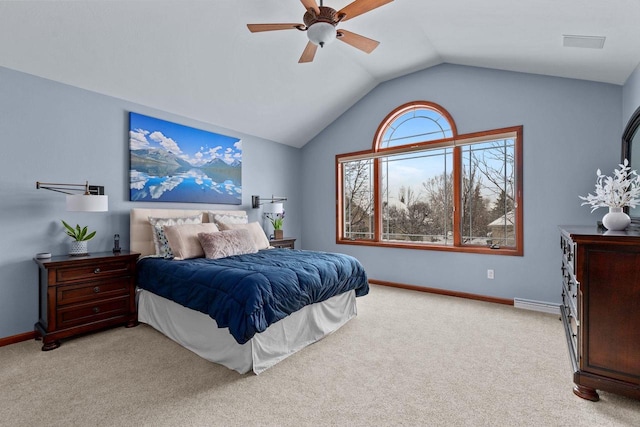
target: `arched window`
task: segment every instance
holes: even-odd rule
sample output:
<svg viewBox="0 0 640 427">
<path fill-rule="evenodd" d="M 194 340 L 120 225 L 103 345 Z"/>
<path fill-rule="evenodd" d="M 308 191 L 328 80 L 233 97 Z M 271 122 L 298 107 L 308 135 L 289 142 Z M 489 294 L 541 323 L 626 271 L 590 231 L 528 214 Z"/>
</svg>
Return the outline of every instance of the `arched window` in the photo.
<svg viewBox="0 0 640 427">
<path fill-rule="evenodd" d="M 388 115 L 382 123 L 383 129 L 378 131 L 374 150 L 394 147 L 450 138 L 454 137 L 455 127 L 453 121 L 442 107 L 432 103 L 422 102 L 416 102 L 401 106 Z"/>
<path fill-rule="evenodd" d="M 338 197 L 338 243 L 343 243 L 516 255 L 522 255 L 522 126 L 480 132 L 458 136 L 454 120 L 445 109 L 435 103 L 416 101 L 401 106 L 392 111 L 379 125 L 370 151 L 337 155 Z"/>
</svg>

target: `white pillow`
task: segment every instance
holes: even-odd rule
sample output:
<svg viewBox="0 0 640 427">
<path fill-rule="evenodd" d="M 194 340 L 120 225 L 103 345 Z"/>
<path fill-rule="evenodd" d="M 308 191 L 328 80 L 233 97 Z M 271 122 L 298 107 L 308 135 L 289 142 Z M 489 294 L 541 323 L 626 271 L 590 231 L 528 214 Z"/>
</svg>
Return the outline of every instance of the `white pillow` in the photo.
<svg viewBox="0 0 640 427">
<path fill-rule="evenodd" d="M 265 249 L 269 248 L 270 243 L 265 233 L 261 227 L 258 222 L 253 222 L 246 224 L 241 224 L 219 223 L 218 225 L 219 229 L 224 230 L 244 229 L 248 230 L 252 238 L 255 245 L 258 250 Z"/>
<path fill-rule="evenodd" d="M 166 258 L 173 258 L 173 253 L 167 239 L 162 227 L 166 225 L 191 224 L 197 224 L 202 223 L 202 216 L 201 214 L 188 217 L 165 218 L 148 217 L 153 231 L 154 244 L 156 251 L 156 256 L 160 256 Z"/>
<path fill-rule="evenodd" d="M 206 258 L 213 259 L 223 258 L 228 256 L 246 254 L 258 252 L 249 233 L 246 229 L 239 229 L 237 230 L 229 230 L 213 233 L 199 233 L 198 238 L 203 248 Z"/>
<path fill-rule="evenodd" d="M 214 223 L 203 223 L 200 224 L 164 225 L 163 229 L 167 239 L 175 260 L 180 260 L 194 258 L 200 258 L 206 256 L 198 238 L 198 233 L 211 233 L 220 231 Z"/>
<path fill-rule="evenodd" d="M 228 214 L 224 214 L 208 211 L 209 222 L 216 223 L 217 226 L 222 229 L 220 226 L 221 223 L 232 224 L 248 224 L 248 216 L 244 213 L 236 215 L 230 213 Z"/>
</svg>

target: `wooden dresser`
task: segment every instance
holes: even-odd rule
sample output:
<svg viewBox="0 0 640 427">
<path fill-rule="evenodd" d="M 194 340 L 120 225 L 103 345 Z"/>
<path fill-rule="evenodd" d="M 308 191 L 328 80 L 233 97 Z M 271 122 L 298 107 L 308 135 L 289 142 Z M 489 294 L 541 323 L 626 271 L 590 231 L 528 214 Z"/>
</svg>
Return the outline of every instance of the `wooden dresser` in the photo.
<svg viewBox="0 0 640 427">
<path fill-rule="evenodd" d="M 135 298 L 136 262 L 139 254 L 123 251 L 119 255 L 109 252 L 93 253 L 87 256 L 55 256 L 49 259 L 34 259 L 39 267 L 39 320 L 35 326 L 36 335 L 43 340 L 42 351 L 52 350 L 60 346 L 60 339 L 116 325 L 136 326 L 137 322 L 137 314 Z"/>
<path fill-rule="evenodd" d="M 562 226 L 561 231 L 562 269 L 562 297 L 561 316 L 564 324 L 573 371 L 574 393 L 578 396 L 595 402 L 599 399 L 597 389 L 640 399 L 640 231 L 600 231 L 594 226 Z"/>
</svg>

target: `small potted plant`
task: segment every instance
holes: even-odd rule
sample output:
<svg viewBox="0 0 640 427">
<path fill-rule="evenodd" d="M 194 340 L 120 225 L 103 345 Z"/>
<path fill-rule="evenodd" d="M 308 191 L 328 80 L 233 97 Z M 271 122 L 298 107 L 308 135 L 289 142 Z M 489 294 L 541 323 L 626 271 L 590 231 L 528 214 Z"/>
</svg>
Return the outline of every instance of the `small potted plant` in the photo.
<svg viewBox="0 0 640 427">
<path fill-rule="evenodd" d="M 586 196 L 578 196 L 584 201 L 581 205 L 591 205 L 592 212 L 601 207 L 605 207 L 609 208 L 609 212 L 603 217 L 602 222 L 604 226 L 609 230 L 624 230 L 630 223 L 630 218 L 623 210 L 624 207 L 629 206 L 635 208 L 637 204 L 640 204 L 640 178 L 635 170 L 631 170 L 628 160 L 624 159 L 623 163 L 619 165 L 621 169 L 615 169 L 613 177 L 602 175 L 600 169 L 596 170 L 597 178 L 595 188 L 595 194 L 589 194 Z"/>
<path fill-rule="evenodd" d="M 284 211 L 280 213 L 273 214 L 273 216 L 269 216 L 269 219 L 273 227 L 274 231 L 274 238 L 277 239 L 282 239 L 283 237 L 283 232 L 282 228 L 283 224 L 283 221 L 285 217 L 285 213 Z"/>
<path fill-rule="evenodd" d="M 96 231 L 89 232 L 87 226 L 81 227 L 77 224 L 75 228 L 71 226 L 62 219 L 62 224 L 64 225 L 66 234 L 74 239 L 71 243 L 69 255 L 74 256 L 83 256 L 88 254 L 87 242 L 91 239 L 96 235 Z"/>
</svg>

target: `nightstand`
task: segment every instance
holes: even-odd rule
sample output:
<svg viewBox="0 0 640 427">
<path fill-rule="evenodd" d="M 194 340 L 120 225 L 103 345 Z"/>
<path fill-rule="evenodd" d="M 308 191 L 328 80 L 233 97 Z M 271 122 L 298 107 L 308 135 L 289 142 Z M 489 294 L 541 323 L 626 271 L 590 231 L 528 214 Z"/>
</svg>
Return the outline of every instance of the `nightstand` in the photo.
<svg viewBox="0 0 640 427">
<path fill-rule="evenodd" d="M 109 252 L 93 253 L 87 256 L 54 256 L 48 259 L 33 259 L 39 265 L 39 321 L 35 325 L 36 335 L 43 340 L 42 351 L 52 350 L 60 346 L 60 339 L 66 338 L 116 325 L 124 325 L 132 327 L 137 325 L 137 314 L 135 298 L 136 262 L 140 254 L 126 251 L 116 254 Z"/>
<path fill-rule="evenodd" d="M 278 239 L 273 239 L 269 240 L 270 245 L 276 248 L 281 248 L 294 249 L 294 245 L 296 240 L 295 238 L 285 237 L 286 238 Z"/>
</svg>

